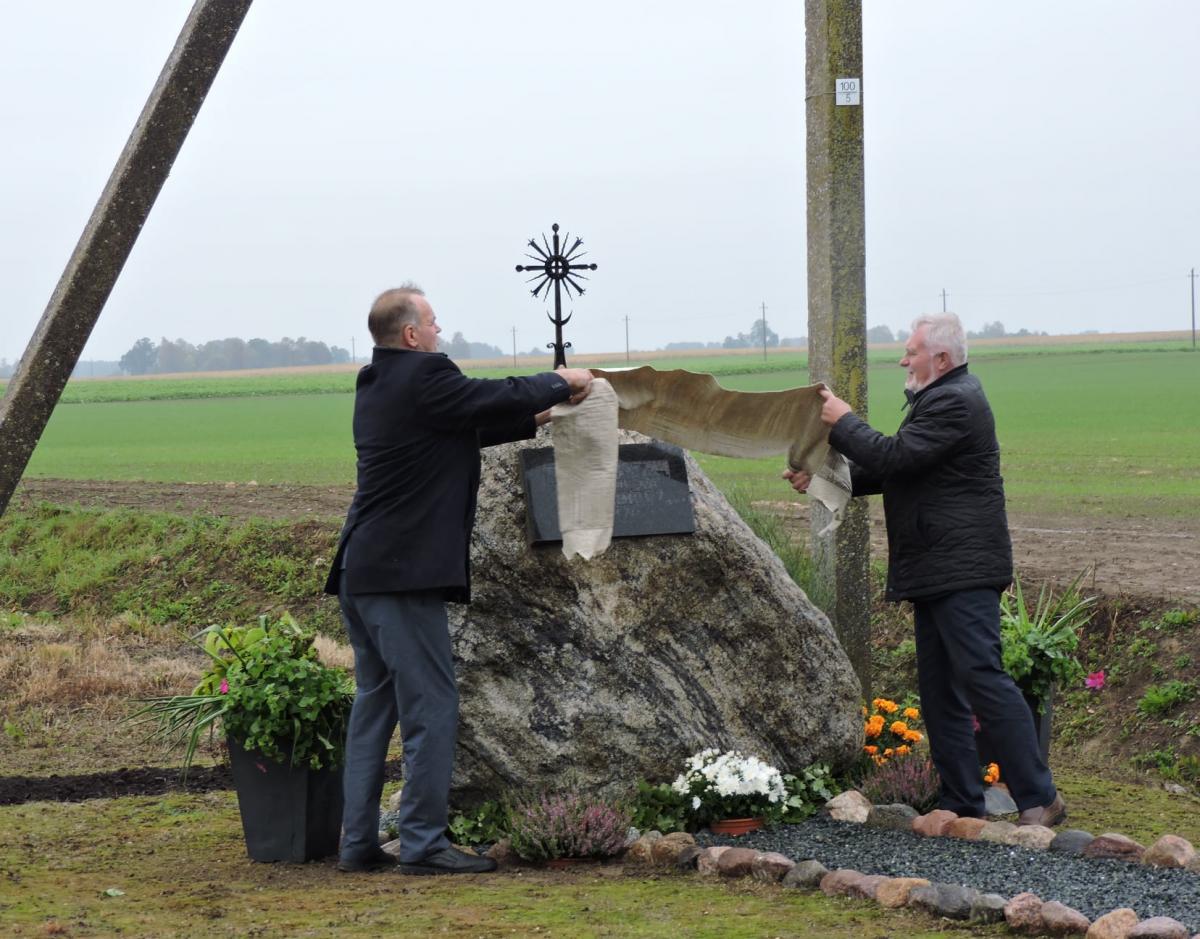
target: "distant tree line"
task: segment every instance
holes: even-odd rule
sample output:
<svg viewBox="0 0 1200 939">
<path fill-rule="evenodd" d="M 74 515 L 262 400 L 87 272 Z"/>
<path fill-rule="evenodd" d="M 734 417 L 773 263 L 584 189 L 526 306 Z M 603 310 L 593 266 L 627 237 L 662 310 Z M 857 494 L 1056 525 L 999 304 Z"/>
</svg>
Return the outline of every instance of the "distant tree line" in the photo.
<svg viewBox="0 0 1200 939">
<path fill-rule="evenodd" d="M 304 338 L 293 339 L 286 337 L 276 342 L 255 338 L 248 341 L 238 338 L 229 338 L 193 345 L 181 339 L 171 341 L 164 337 L 156 344 L 146 337 L 140 339 L 119 360 L 120 367 L 126 374 L 137 375 L 182 372 L 269 368 L 347 363 L 351 360 L 349 350 Z"/>
<path fill-rule="evenodd" d="M 456 332 L 449 342 L 441 341 L 440 350 L 446 353 L 453 360 L 501 358 L 506 354 L 499 348 L 490 344 L 466 341 L 461 332 Z"/>
<path fill-rule="evenodd" d="M 982 339 L 1011 337 L 1044 336 L 1048 335 L 1045 331 L 1037 332 L 1022 328 L 1016 332 L 1007 332 L 1001 321 L 987 323 L 978 331 L 967 331 L 967 339 Z M 894 334 L 888 326 L 881 324 L 867 329 L 867 340 L 871 343 L 879 343 L 902 342 L 907 340 L 910 334 L 908 330 L 898 329 Z"/>
</svg>

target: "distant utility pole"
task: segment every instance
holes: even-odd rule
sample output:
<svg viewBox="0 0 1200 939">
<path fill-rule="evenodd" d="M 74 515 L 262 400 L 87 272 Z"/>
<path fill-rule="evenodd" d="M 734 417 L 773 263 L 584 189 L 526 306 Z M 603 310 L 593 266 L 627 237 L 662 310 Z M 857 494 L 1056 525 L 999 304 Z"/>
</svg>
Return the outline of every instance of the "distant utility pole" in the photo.
<svg viewBox="0 0 1200 939">
<path fill-rule="evenodd" d="M 947 312 L 947 292 L 944 287 L 941 292 L 942 302 L 942 311 L 943 313 Z"/>
<path fill-rule="evenodd" d="M 767 358 L 767 334 L 766 307 L 765 301 L 761 303 L 762 319 L 762 330 L 763 352 L 764 362 Z"/>
<path fill-rule="evenodd" d="M 630 361 L 629 329 L 629 315 L 624 316 L 625 328 L 626 361 L 628 365 Z"/>
<path fill-rule="evenodd" d="M 1191 315 L 1192 337 L 1192 348 L 1194 352 L 1196 348 L 1196 326 L 1195 303 L 1195 283 L 1197 275 L 1193 266 L 1189 275 L 1191 282 Z"/>
<path fill-rule="evenodd" d="M 512 333 L 513 363 L 515 369 L 517 366 L 517 355 L 516 340 L 517 330 L 514 324 L 511 331 Z"/>
<path fill-rule="evenodd" d="M 352 350 L 352 364 L 356 364 L 356 354 L 355 337 L 352 336 L 351 340 Z"/>
</svg>

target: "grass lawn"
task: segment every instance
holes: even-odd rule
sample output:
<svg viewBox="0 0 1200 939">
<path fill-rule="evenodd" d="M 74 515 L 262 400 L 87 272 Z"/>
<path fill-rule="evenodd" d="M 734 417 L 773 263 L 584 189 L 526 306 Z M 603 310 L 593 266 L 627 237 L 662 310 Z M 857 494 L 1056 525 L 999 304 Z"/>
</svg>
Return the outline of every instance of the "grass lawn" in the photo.
<svg viewBox="0 0 1200 939">
<path fill-rule="evenodd" d="M 0 846 L 0 920 L 11 937 L 219 937 L 537 936 L 586 937 L 785 937 L 857 939 L 867 936 L 933 937 L 943 934 L 943 924 L 905 910 L 884 910 L 869 901 L 850 901 L 744 882 L 718 883 L 692 875 L 626 873 L 619 865 L 586 867 L 578 872 L 559 873 L 530 869 L 466 878 L 406 878 L 396 874 L 340 875 L 329 862 L 294 865 L 259 865 L 247 861 L 233 792 L 66 803 L 34 803 L 0 808 L 0 826 L 7 834 Z M 956 935 L 1002 935 L 1004 930 L 955 928 Z"/>
</svg>

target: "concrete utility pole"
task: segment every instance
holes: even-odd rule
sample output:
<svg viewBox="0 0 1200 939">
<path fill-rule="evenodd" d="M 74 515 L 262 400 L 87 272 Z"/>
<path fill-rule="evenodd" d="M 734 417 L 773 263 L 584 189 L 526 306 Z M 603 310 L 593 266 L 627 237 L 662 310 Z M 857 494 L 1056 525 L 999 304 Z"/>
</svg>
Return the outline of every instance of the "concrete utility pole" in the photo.
<svg viewBox="0 0 1200 939">
<path fill-rule="evenodd" d="M 0 403 L 0 514 L 4 511 L 169 172 L 253 0 L 197 0 L 123 150 Z"/>
<path fill-rule="evenodd" d="M 625 335 L 626 359 L 627 365 L 630 361 L 629 326 L 629 316 L 625 315 L 624 319 L 625 325 Z"/>
<path fill-rule="evenodd" d="M 516 342 L 517 330 L 514 324 L 512 328 L 512 340 L 513 358 L 514 370 L 517 366 L 517 353 Z"/>
<path fill-rule="evenodd" d="M 1197 275 L 1193 267 L 1189 275 L 1191 283 L 1191 317 L 1192 347 L 1194 352 L 1196 348 L 1196 327 L 1195 304 L 1195 283 Z"/>
<path fill-rule="evenodd" d="M 863 418 L 867 418 L 867 389 L 862 74 L 862 0 L 806 0 L 807 257 L 809 317 L 809 380 L 825 382 Z M 831 537 L 817 535 L 829 520 L 828 512 L 815 502 L 810 503 L 814 558 L 828 598 L 826 610 L 861 682 L 864 696 L 871 699 L 870 636 L 869 519 L 866 500 L 851 500 L 841 526 Z"/>
<path fill-rule="evenodd" d="M 947 312 L 947 292 L 944 287 L 941 292 L 942 302 L 942 311 L 943 313 Z"/>
<path fill-rule="evenodd" d="M 764 363 L 767 359 L 767 332 L 766 309 L 765 301 L 761 302 L 762 324 L 762 333 L 763 351 Z"/>
<path fill-rule="evenodd" d="M 355 337 L 352 336 L 351 340 L 352 350 L 352 364 L 356 364 L 356 342 Z"/>
</svg>

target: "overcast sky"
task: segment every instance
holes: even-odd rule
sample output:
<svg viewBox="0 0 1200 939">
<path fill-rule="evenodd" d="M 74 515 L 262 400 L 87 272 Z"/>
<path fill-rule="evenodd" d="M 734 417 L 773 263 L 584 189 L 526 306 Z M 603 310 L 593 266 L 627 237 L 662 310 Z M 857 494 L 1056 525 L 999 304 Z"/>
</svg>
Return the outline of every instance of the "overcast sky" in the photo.
<svg viewBox="0 0 1200 939">
<path fill-rule="evenodd" d="M 651 349 L 674 340 L 713 341 L 749 328 L 765 302 L 769 326 L 783 336 L 806 335 L 803 4 L 800 0 L 609 0 L 598 4 L 459 2 L 256 0 L 83 355 L 116 359 L 139 338 L 307 337 L 365 352 L 365 312 L 378 291 L 410 278 L 424 286 L 445 330 L 509 350 L 545 344 L 553 330 L 517 272 L 525 240 L 557 223 L 583 238 L 598 269 L 566 332 L 580 353 L 624 349 L 626 315 L 632 348 Z M 947 301 L 971 329 L 998 319 L 1008 327 L 1061 332 L 1188 328 L 1190 267 L 1200 266 L 1200 4 L 1191 0 L 1007 0 L 863 0 L 868 322 L 898 328 Z M 0 0 L 0 206 L 0 359 L 20 357 L 191 6 L 189 0 Z"/>
</svg>

